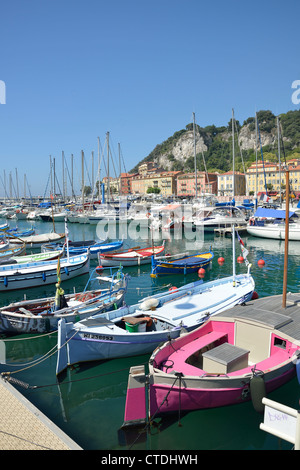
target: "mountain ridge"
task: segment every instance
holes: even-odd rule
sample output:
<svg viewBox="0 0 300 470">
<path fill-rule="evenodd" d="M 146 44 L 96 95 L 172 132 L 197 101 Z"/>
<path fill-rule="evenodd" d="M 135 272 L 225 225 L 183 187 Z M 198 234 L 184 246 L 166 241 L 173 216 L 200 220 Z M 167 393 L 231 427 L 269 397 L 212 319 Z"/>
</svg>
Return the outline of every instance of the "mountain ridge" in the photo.
<svg viewBox="0 0 300 470">
<path fill-rule="evenodd" d="M 204 127 L 196 126 L 196 149 L 197 167 L 199 171 L 217 172 L 224 172 L 232 170 L 232 121 L 230 120 L 227 125 L 218 127 L 211 125 Z M 140 164 L 150 161 L 154 162 L 160 167 L 170 171 L 180 170 L 185 172 L 194 171 L 194 140 L 193 123 L 188 123 L 185 128 L 175 133 L 153 149 L 148 156 L 141 160 L 129 173 L 136 173 Z M 236 144 L 235 159 L 235 170 L 240 171 L 246 170 L 256 158 L 256 140 L 255 117 L 250 117 L 241 124 L 235 119 L 235 140 Z M 300 110 L 286 112 L 278 116 L 280 125 L 280 146 L 281 160 L 295 158 L 300 158 Z M 262 110 L 257 112 L 258 128 L 258 156 L 260 160 L 262 150 L 264 160 L 278 161 L 278 140 L 277 117 L 269 110 Z"/>
</svg>

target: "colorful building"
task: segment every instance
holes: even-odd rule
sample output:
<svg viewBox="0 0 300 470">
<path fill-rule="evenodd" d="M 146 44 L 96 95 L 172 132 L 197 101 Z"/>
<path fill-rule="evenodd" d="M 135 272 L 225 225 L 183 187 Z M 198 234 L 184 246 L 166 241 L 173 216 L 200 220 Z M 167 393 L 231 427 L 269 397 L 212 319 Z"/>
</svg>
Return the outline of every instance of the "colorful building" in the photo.
<svg viewBox="0 0 300 470">
<path fill-rule="evenodd" d="M 242 195 L 246 195 L 246 178 L 244 173 L 230 171 L 225 173 L 218 175 L 218 196 L 230 196 L 230 197 Z"/>
<path fill-rule="evenodd" d="M 188 197 L 195 197 L 196 193 L 196 188 L 195 173 L 187 173 L 177 176 L 177 196 Z M 217 174 L 215 173 L 197 172 L 197 194 L 199 195 L 203 193 L 217 194 Z"/>
</svg>

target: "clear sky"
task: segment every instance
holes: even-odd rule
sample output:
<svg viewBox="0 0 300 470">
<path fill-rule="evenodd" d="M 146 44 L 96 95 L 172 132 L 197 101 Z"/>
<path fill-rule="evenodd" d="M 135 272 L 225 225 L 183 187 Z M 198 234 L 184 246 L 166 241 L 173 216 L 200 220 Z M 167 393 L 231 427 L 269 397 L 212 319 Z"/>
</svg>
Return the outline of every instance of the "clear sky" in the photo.
<svg viewBox="0 0 300 470">
<path fill-rule="evenodd" d="M 19 193 L 23 194 L 23 180 L 26 173 L 31 195 L 44 194 L 50 170 L 50 155 L 56 160 L 57 178 L 61 178 L 61 156 L 63 151 L 70 171 L 71 153 L 75 162 L 74 178 L 81 179 L 81 150 L 84 151 L 87 166 L 91 172 L 91 151 L 97 156 L 97 137 L 104 148 L 107 131 L 109 132 L 112 151 L 117 158 L 119 142 L 127 171 L 131 169 L 160 143 L 191 122 L 194 111 L 198 125 L 227 125 L 234 107 L 235 116 L 241 123 L 261 109 L 270 109 L 275 115 L 300 108 L 292 102 L 292 82 L 300 79 L 299 54 L 300 0 L 213 0 L 8 0 L 1 0 L 0 35 L 1 52 L 0 79 L 6 84 L 6 104 L 0 104 L 0 133 L 1 179 L 18 169 Z M 5 195 L 0 182 L 0 196 Z"/>
</svg>

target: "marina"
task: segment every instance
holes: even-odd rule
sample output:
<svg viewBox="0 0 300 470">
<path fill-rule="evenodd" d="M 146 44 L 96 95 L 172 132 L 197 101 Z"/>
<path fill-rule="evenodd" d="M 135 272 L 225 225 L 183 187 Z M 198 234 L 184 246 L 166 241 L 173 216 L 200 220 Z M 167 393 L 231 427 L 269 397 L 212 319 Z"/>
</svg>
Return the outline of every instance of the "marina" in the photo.
<svg viewBox="0 0 300 470">
<path fill-rule="evenodd" d="M 259 428 L 263 416 L 255 411 L 251 402 L 207 410 L 182 411 L 171 416 L 160 418 L 148 429 L 145 423 L 144 432 L 124 432 L 123 425 L 129 370 L 133 367 L 148 363 L 150 354 L 79 364 L 69 368 L 56 379 L 57 332 L 36 334 L 1 335 L 1 374 L 11 372 L 10 376 L 28 387 L 16 384 L 12 386 L 55 425 L 82 449 L 119 450 L 131 449 L 152 451 L 164 449 L 168 450 L 235 449 L 290 449 L 292 445 L 273 436 L 268 435 Z M 243 234 L 242 239 L 248 251 L 248 258 L 259 298 L 281 293 L 283 288 L 284 241 L 268 240 L 266 244 L 262 239 Z M 123 272 L 129 274 L 130 279 L 125 297 L 126 305 L 133 305 L 146 297 L 164 292 L 175 286 L 179 288 L 190 282 L 199 281 L 198 273 L 166 276 L 151 278 L 151 264 L 124 267 Z M 202 252 L 212 247 L 214 254 L 211 268 L 205 271 L 204 282 L 232 275 L 232 239 L 209 233 L 193 244 L 194 252 Z M 296 409 L 299 399 L 298 380 L 294 378 L 271 393 L 267 397 Z M 298 243 L 290 241 L 287 292 L 299 292 L 299 262 L 300 256 Z M 95 238 L 95 226 L 87 224 L 69 224 L 69 235 L 72 240 L 90 240 Z M 66 294 L 83 291 L 90 275 L 86 274 L 61 283 Z M 166 253 L 186 253 L 188 239 L 178 239 L 172 234 L 165 241 Z M 46 286 L 27 289 L 26 299 L 42 298 L 53 295 L 54 286 Z M 1 294 L 1 307 L 24 299 L 24 292 L 14 291 Z M 123 251 L 139 245 L 147 247 L 151 245 L 150 233 L 139 240 L 124 239 Z M 51 230 L 51 222 L 35 221 L 36 233 Z M 236 263 L 236 275 L 248 272 L 245 263 Z M 90 274 L 97 266 L 97 260 L 90 260 Z M 240 428 L 247 422 L 247 436 L 240 432 Z M 236 258 L 240 255 L 240 243 L 236 243 Z M 109 267 L 102 271 L 102 277 L 109 276 Z M 57 223 L 59 232 L 63 232 L 65 225 Z M 263 258 L 266 265 L 261 269 L 258 263 Z M 20 221 L 24 230 L 28 221 Z M 217 263 L 220 257 L 224 257 L 224 263 Z M 194 433 L 197 428 L 197 439 Z"/>
</svg>

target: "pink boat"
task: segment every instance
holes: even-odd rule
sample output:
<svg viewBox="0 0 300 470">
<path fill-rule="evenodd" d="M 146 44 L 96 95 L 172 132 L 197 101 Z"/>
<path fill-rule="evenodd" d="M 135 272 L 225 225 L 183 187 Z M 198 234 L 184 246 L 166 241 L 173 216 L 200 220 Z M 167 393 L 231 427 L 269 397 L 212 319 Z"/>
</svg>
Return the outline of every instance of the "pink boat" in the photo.
<svg viewBox="0 0 300 470">
<path fill-rule="evenodd" d="M 289 294 L 290 301 L 286 309 L 281 308 L 281 296 L 274 296 L 252 301 L 244 306 L 237 306 L 209 320 L 197 329 L 165 344 L 155 350 L 150 358 L 148 379 L 149 405 L 148 413 L 151 418 L 160 414 L 182 410 L 195 410 L 237 404 L 252 399 L 254 408 L 262 412 L 262 397 L 276 389 L 294 377 L 300 361 L 300 315 L 299 311 L 300 295 L 292 298 L 293 294 Z M 135 422 L 134 412 L 130 404 L 137 403 L 135 394 L 141 396 L 142 372 L 140 368 L 131 378 L 133 386 L 129 386 L 128 391 L 125 416 L 125 422 Z"/>
</svg>

